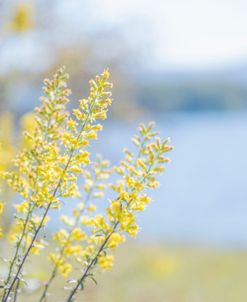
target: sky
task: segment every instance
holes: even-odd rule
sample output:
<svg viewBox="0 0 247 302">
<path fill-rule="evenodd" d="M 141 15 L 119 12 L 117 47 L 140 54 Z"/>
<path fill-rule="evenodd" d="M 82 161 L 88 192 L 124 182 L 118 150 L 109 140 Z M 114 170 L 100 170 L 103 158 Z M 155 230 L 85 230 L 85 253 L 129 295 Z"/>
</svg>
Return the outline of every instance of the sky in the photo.
<svg viewBox="0 0 247 302">
<path fill-rule="evenodd" d="M 55 0 L 46 3 L 56 8 L 57 14 L 55 20 L 58 25 L 57 32 L 66 42 L 69 38 L 82 39 L 81 30 L 98 30 L 108 27 L 124 28 L 129 44 L 140 53 L 145 53 L 145 66 L 152 69 L 191 69 L 199 70 L 206 69 L 215 69 L 247 62 L 247 0 L 68 0 Z M 9 69 L 9 62 L 5 57 L 10 57 L 14 68 L 20 63 L 20 57 L 25 58 L 38 57 L 47 58 L 52 56 L 47 54 L 47 47 L 43 41 L 44 49 L 40 48 L 40 43 L 32 35 L 22 37 L 20 41 L 10 41 L 8 46 L 2 54 L 2 70 L 6 64 Z M 20 43 L 26 46 L 21 48 L 12 46 L 12 43 Z M 12 2 L 25 1 L 32 3 L 32 0 L 12 0 Z M 39 66 L 45 66 L 43 60 Z M 21 60 L 26 63 L 31 60 Z M 116 53 L 119 46 L 117 44 Z"/>
<path fill-rule="evenodd" d="M 93 0 L 96 8 L 94 17 L 102 18 L 106 18 L 108 22 L 123 22 L 128 19 L 135 19 L 140 20 L 140 24 L 144 18 L 148 23 L 152 38 L 149 42 L 152 43 L 151 50 L 152 61 L 157 67 L 186 68 L 213 68 L 224 65 L 237 63 L 247 59 L 247 20 L 246 16 L 247 8 L 247 0 L 130 0 Z"/>
</svg>

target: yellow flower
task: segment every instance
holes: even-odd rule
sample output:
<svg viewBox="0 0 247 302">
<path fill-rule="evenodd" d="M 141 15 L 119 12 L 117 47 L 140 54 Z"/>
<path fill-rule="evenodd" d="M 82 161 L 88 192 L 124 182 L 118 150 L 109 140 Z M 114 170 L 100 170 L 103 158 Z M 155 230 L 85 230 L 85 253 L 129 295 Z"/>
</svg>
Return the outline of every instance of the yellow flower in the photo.
<svg viewBox="0 0 247 302">
<path fill-rule="evenodd" d="M 37 255 L 40 253 L 41 249 L 44 249 L 44 244 L 43 244 L 40 242 L 35 242 L 33 248 L 32 246 L 31 252 L 32 254 Z"/>
<path fill-rule="evenodd" d="M 80 228 L 74 228 L 72 232 L 71 233 L 71 240 L 80 241 L 84 240 L 85 238 L 86 240 L 86 234 L 82 232 Z"/>
<path fill-rule="evenodd" d="M 100 255 L 98 258 L 98 263 L 100 267 L 104 270 L 108 270 L 109 269 L 113 266 L 113 262 L 114 258 L 112 255 Z"/>
<path fill-rule="evenodd" d="M 69 236 L 69 233 L 66 231 L 68 230 L 62 229 L 60 230 L 54 234 L 53 239 L 59 243 L 61 245 L 65 244 L 65 242 L 66 244 Z"/>
<path fill-rule="evenodd" d="M 79 255 L 82 251 L 82 247 L 79 245 L 70 245 L 66 246 L 64 250 L 64 254 L 68 256 L 75 255 Z"/>
<path fill-rule="evenodd" d="M 68 263 L 66 263 L 64 264 L 59 266 L 58 268 L 60 272 L 63 277 L 67 277 L 72 270 L 72 265 Z"/>
<path fill-rule="evenodd" d="M 30 149 L 34 141 L 33 135 L 34 136 L 37 125 L 35 118 L 35 115 L 32 113 L 25 113 L 27 114 L 23 115 L 20 122 L 22 131 L 23 131 L 23 134 L 21 138 L 22 139 L 21 143 L 23 148 L 25 147 Z"/>
<path fill-rule="evenodd" d="M 103 120 L 107 118 L 106 112 L 104 111 L 100 111 L 102 112 L 98 112 L 93 115 L 94 118 L 97 119 L 102 119 Z"/>
<path fill-rule="evenodd" d="M 97 235 L 99 236 L 93 236 L 89 239 L 89 243 L 92 243 L 96 245 L 100 245 L 103 244 L 104 240 L 105 242 L 106 237 L 102 235 Z"/>
<path fill-rule="evenodd" d="M 96 227 L 99 229 L 101 229 L 107 231 L 109 227 L 106 222 L 104 217 L 102 215 L 98 214 L 98 216 L 97 214 L 93 220 L 93 223 L 95 226 Z"/>
<path fill-rule="evenodd" d="M 136 225 L 131 225 L 133 226 L 129 226 L 126 231 L 127 231 L 130 236 L 135 237 L 137 236 L 139 229 L 140 228 Z"/>
<path fill-rule="evenodd" d="M 86 209 L 90 212 L 94 212 L 96 210 L 96 206 L 94 204 L 90 204 L 88 208 Z"/>
<path fill-rule="evenodd" d="M 27 213 L 29 208 L 28 203 L 29 202 L 25 201 L 20 204 L 17 204 L 13 206 L 16 208 L 17 212 L 22 213 Z"/>
<path fill-rule="evenodd" d="M 97 137 L 98 137 L 96 132 L 95 131 L 91 131 L 87 133 L 86 132 L 85 137 L 88 139 L 97 139 Z"/>
<path fill-rule="evenodd" d="M 49 258 L 54 264 L 58 269 L 62 276 L 67 277 L 68 275 L 72 270 L 72 265 L 65 261 L 65 259 L 56 254 L 52 253 L 49 256 Z"/>
<path fill-rule="evenodd" d="M 18 153 L 12 164 L 9 165 L 10 159 L 4 162 L 5 154 L 0 144 L 0 173 L 14 192 L 18 193 L 21 198 L 20 203 L 15 205 L 16 211 L 15 218 L 8 237 L 13 241 L 16 247 L 16 255 L 11 264 L 10 281 L 6 281 L 6 289 L 11 284 L 13 273 L 18 272 L 22 275 L 24 267 L 15 268 L 18 259 L 28 259 L 29 253 L 38 254 L 41 249 L 45 247 L 45 243 L 42 239 L 43 232 L 39 232 L 47 225 L 50 210 L 56 211 L 67 202 L 75 202 L 71 215 L 62 215 L 60 218 L 64 226 L 54 234 L 52 248 L 56 251 L 48 255 L 55 271 L 66 277 L 73 269 L 73 263 L 81 263 L 80 271 L 86 272 L 85 277 L 89 276 L 97 265 L 105 271 L 113 266 L 113 256 L 107 253 L 116 248 L 125 241 L 125 235 L 136 236 L 139 230 L 136 218 L 137 212 L 144 210 L 151 200 L 145 193 L 147 189 L 158 187 L 158 175 L 164 171 L 164 164 L 170 162 L 165 153 L 170 151 L 169 140 L 162 141 L 153 129 L 153 123 L 139 126 L 139 133 L 133 140 L 136 151 L 125 150 L 123 159 L 115 169 L 110 168 L 110 163 L 99 156 L 91 157 L 87 149 L 90 144 L 90 140 L 96 139 L 103 126 L 98 121 L 107 118 L 108 108 L 112 101 L 109 89 L 113 86 L 108 82 L 109 74 L 107 70 L 90 82 L 90 90 L 88 98 L 81 100 L 77 108 L 71 113 L 67 111 L 68 98 L 71 93 L 66 84 L 68 76 L 61 68 L 51 80 L 44 80 L 44 95 L 41 99 L 41 104 L 35 111 L 34 117 L 27 115 L 22 121 L 26 130 L 24 138 L 28 141 L 22 151 Z M 96 209 L 102 209 L 102 213 L 95 215 L 97 198 L 104 198 L 106 189 L 112 189 L 112 194 L 105 194 L 111 198 L 106 209 L 100 205 Z M 109 185 L 107 181 L 114 169 L 118 178 L 113 184 Z M 0 132 L 0 140 L 3 146 L 12 146 L 8 136 L 3 140 Z M 8 165 L 11 167 L 10 172 L 3 172 Z M 3 211 L 3 203 L 0 203 L 0 215 Z M 84 276 L 78 285 L 84 284 Z"/>
<path fill-rule="evenodd" d="M 15 243 L 18 240 L 23 229 L 23 222 L 17 221 L 18 222 L 14 222 L 11 227 L 7 237 L 8 237 L 8 240 Z"/>
<path fill-rule="evenodd" d="M 57 266 L 62 265 L 64 263 L 64 259 L 60 259 L 62 258 L 60 257 L 56 254 L 54 253 L 50 253 L 49 255 L 49 259 Z"/>
<path fill-rule="evenodd" d="M 0 202 L 0 214 L 2 214 L 4 209 L 4 203 L 2 202 Z"/>
<path fill-rule="evenodd" d="M 76 131 L 78 124 L 77 122 L 72 119 L 69 119 L 67 125 L 68 123 L 68 127 L 73 130 Z"/>
<path fill-rule="evenodd" d="M 121 202 L 119 201 L 113 201 L 110 206 L 107 210 L 107 215 L 109 219 L 109 220 L 113 221 L 117 219 L 118 220 L 120 219 L 121 215 L 121 209 L 122 211 Z"/>
<path fill-rule="evenodd" d="M 14 13 L 13 17 L 9 25 L 10 29 L 17 32 L 25 32 L 33 28 L 34 27 L 33 20 L 32 11 L 29 5 L 25 4 L 19 4 L 16 9 Z"/>
<path fill-rule="evenodd" d="M 119 244 L 123 243 L 125 241 L 125 237 L 124 236 L 119 234 L 120 233 L 113 233 L 110 238 L 108 243 L 108 247 L 113 249 L 119 246 Z"/>
</svg>

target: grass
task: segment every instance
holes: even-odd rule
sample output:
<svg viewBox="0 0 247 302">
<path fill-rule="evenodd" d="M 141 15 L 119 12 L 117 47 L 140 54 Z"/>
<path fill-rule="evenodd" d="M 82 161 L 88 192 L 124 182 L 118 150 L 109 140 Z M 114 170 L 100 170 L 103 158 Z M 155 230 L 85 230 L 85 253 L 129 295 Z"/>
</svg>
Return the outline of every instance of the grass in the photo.
<svg viewBox="0 0 247 302">
<path fill-rule="evenodd" d="M 92 281 L 88 280 L 84 291 L 79 294 L 80 298 L 78 301 L 93 302 L 147 302 L 151 301 L 160 302 L 230 302 L 235 301 L 242 302 L 246 302 L 247 258 L 247 251 L 236 251 L 189 247 L 169 247 L 164 245 L 144 244 L 130 243 L 122 246 L 116 254 L 116 262 L 114 267 L 111 271 L 104 273 L 99 273 L 97 276 L 98 285 L 96 286 Z M 36 298 L 39 294 L 39 290 L 35 290 L 36 284 L 33 279 L 36 275 L 45 280 L 50 267 L 45 254 L 35 258 L 38 265 L 38 269 L 31 269 L 29 284 L 34 290 L 26 293 L 19 300 L 19 302 L 34 302 L 38 300 Z M 50 297 L 50 301 L 64 301 L 65 294 L 61 287 L 61 280 L 57 280 L 53 288 L 55 293 Z"/>
</svg>

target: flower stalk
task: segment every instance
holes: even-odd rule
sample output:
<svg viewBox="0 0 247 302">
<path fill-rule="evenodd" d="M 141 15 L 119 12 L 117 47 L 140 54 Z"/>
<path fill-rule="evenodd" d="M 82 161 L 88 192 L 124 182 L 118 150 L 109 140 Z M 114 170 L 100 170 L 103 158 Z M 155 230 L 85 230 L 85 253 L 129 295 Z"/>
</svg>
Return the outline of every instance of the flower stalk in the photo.
<svg viewBox="0 0 247 302">
<path fill-rule="evenodd" d="M 59 216 L 63 226 L 55 232 L 52 238 L 55 248 L 49 253 L 48 258 L 52 265 L 50 276 L 41 291 L 38 302 L 48 301 L 48 293 L 55 278 L 60 275 L 66 279 L 80 267 L 80 273 L 69 288 L 69 293 L 65 301 L 70 302 L 75 301 L 78 290 L 84 287 L 85 280 L 93 277 L 97 269 L 106 270 L 111 268 L 113 264 L 113 252 L 129 236 L 137 237 L 139 230 L 136 220 L 138 213 L 144 210 L 151 200 L 147 192 L 159 186 L 158 175 L 163 173 L 165 164 L 169 162 L 169 158 L 164 155 L 173 149 L 169 145 L 169 139 L 161 140 L 152 123 L 147 125 L 141 124 L 138 129 L 138 134 L 133 139 L 135 151 L 125 150 L 124 158 L 114 169 L 110 169 L 110 163 L 98 156 L 94 162 L 90 153 L 90 142 L 98 138 L 98 134 L 102 129 L 101 121 L 107 118 L 107 111 L 112 102 L 110 89 L 112 85 L 109 81 L 109 73 L 106 69 L 101 75 L 90 81 L 90 92 L 88 98 L 79 100 L 79 106 L 71 112 L 67 112 L 70 91 L 67 87 L 68 76 L 62 67 L 51 80 L 45 80 L 44 95 L 41 99 L 41 106 L 35 110 L 32 129 L 24 132 L 23 148 L 16 156 L 14 160 L 14 167 L 9 171 L 1 170 L 1 176 L 13 191 L 19 194 L 20 202 L 14 205 L 15 214 L 10 231 L 5 235 L 0 228 L 0 236 L 7 238 L 15 247 L 13 256 L 9 263 L 8 275 L 3 282 L 1 298 L 1 302 L 16 302 L 25 287 L 25 273 L 27 261 L 31 255 L 39 254 L 45 248 L 47 244 L 41 232 L 48 224 L 50 211 L 62 208 L 64 203 L 70 203 L 73 198 L 79 201 L 71 208 L 71 214 Z M 0 215 L 4 214 L 4 203 L 0 202 Z M 109 183 L 111 172 L 115 173 L 114 181 Z M 105 191 L 109 192 L 111 198 L 105 201 Z"/>
</svg>

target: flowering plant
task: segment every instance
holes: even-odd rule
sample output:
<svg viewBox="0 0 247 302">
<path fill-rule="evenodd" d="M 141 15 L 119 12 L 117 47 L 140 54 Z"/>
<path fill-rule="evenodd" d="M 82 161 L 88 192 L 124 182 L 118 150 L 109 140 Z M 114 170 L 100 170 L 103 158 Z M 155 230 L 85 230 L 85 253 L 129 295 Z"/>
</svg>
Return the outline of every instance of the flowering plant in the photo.
<svg viewBox="0 0 247 302">
<path fill-rule="evenodd" d="M 0 234 L 4 245 L 12 244 L 15 250 L 9 261 L 8 272 L 3 278 L 1 285 L 1 302 L 16 301 L 18 296 L 26 286 L 25 279 L 26 266 L 31 254 L 37 255 L 48 245 L 43 234 L 49 220 L 49 214 L 53 211 L 58 211 L 67 203 L 71 203 L 72 210 L 71 215 L 60 215 L 63 226 L 52 235 L 52 246 L 53 251 L 49 252 L 49 260 L 52 266 L 49 278 L 41 288 L 39 302 L 47 301 L 50 288 L 54 280 L 58 275 L 62 275 L 65 279 L 72 275 L 67 290 L 66 302 L 75 301 L 77 291 L 83 288 L 86 279 L 94 279 L 94 270 L 98 267 L 104 270 L 111 268 L 113 261 L 112 251 L 125 241 L 125 235 L 136 236 L 139 228 L 136 222 L 136 214 L 144 210 L 151 200 L 145 191 L 158 187 L 157 175 L 164 171 L 164 164 L 170 160 L 164 155 L 172 149 L 169 145 L 169 139 L 161 140 L 154 130 L 154 124 L 150 123 L 146 126 L 141 124 L 138 129 L 138 135 L 132 139 L 136 149 L 135 153 L 126 149 L 124 158 L 117 167 L 111 167 L 109 162 L 98 156 L 94 159 L 90 156 L 89 147 L 90 141 L 97 139 L 99 133 L 102 129 L 101 121 L 106 119 L 108 109 L 112 102 L 110 89 L 112 85 L 109 81 L 109 73 L 106 69 L 101 75 L 90 81 L 90 93 L 88 97 L 79 101 L 79 106 L 71 113 L 67 111 L 67 105 L 70 92 L 66 83 L 68 76 L 62 67 L 54 76 L 52 80 L 45 80 L 44 95 L 41 99 L 41 106 L 35 110 L 34 118 L 35 124 L 29 131 L 24 132 L 25 143 L 22 149 L 15 157 L 11 171 L 2 170 L 1 174 L 2 178 L 19 197 L 16 196 L 15 213 L 10 230 L 5 232 L 2 225 Z M 97 211 L 98 200 L 104 198 L 106 189 L 111 191 L 112 196 L 103 210 Z M 115 173 L 119 176 L 113 183 L 109 183 L 110 173 Z M 0 203 L 0 214 L 4 214 L 5 201 Z M 72 203 L 72 197 L 76 202 Z"/>
</svg>

